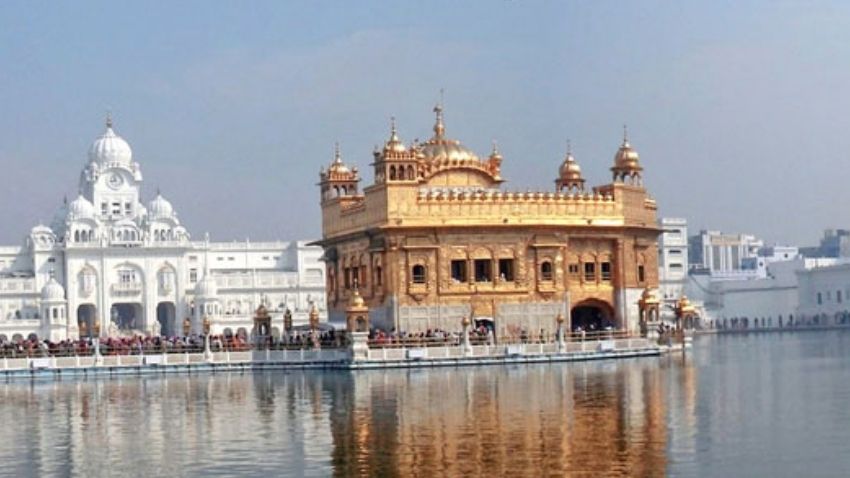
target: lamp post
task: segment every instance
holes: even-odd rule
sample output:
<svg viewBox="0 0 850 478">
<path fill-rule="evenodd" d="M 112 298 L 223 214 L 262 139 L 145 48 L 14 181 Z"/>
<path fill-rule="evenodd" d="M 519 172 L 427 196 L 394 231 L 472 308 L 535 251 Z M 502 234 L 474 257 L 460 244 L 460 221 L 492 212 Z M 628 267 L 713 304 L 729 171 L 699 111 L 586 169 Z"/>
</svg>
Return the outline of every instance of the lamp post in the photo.
<svg viewBox="0 0 850 478">
<path fill-rule="evenodd" d="M 461 321 L 462 327 L 463 327 L 462 332 L 461 342 L 462 352 L 464 356 L 472 355 L 473 352 L 470 340 L 469 330 L 471 323 L 470 317 L 464 316 Z"/>
<path fill-rule="evenodd" d="M 288 343 L 290 338 L 290 334 L 293 326 L 292 321 L 292 312 L 288 307 L 285 311 L 283 318 L 284 323 L 283 331 L 284 329 L 284 335 L 283 339 L 284 343 Z"/>
<path fill-rule="evenodd" d="M 565 319 L 563 315 L 559 312 L 556 318 L 557 330 L 557 349 L 558 353 L 564 353 L 566 349 L 566 345 L 564 335 L 564 323 Z"/>
<path fill-rule="evenodd" d="M 103 360 L 100 350 L 100 321 L 96 319 L 93 326 L 93 338 L 95 350 L 95 360 L 94 362 L 95 366 L 102 364 Z"/>
<path fill-rule="evenodd" d="M 204 351 L 204 360 L 211 363 L 213 358 L 210 346 L 210 337 L 211 323 L 208 316 L 205 315 L 203 319 L 203 324 L 205 344 Z"/>
</svg>

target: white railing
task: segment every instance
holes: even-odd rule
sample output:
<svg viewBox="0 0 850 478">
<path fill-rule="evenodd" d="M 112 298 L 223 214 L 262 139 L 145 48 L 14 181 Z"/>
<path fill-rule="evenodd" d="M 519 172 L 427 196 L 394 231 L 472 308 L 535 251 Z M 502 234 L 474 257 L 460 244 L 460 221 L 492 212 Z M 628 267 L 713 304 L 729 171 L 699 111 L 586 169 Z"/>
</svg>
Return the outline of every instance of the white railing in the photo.
<svg viewBox="0 0 850 478">
<path fill-rule="evenodd" d="M 0 280 L 0 293 L 5 292 L 31 292 L 35 290 L 35 278 L 29 278 L 19 279 L 17 278 L 4 278 Z"/>
<path fill-rule="evenodd" d="M 571 342 L 566 342 L 563 346 L 563 350 L 559 352 L 559 346 L 556 342 L 540 343 L 519 343 L 487 345 L 472 345 L 469 349 L 471 353 L 464 354 L 463 346 L 453 344 L 442 346 L 433 346 L 371 347 L 368 352 L 368 361 L 379 361 L 424 360 L 455 359 L 463 357 L 498 358 L 509 356 L 542 356 L 563 353 L 569 354 L 574 353 L 622 352 L 627 351 L 647 350 L 656 348 L 648 339 L 637 337 L 602 339 Z"/>
<path fill-rule="evenodd" d="M 125 294 L 136 294 L 142 292 L 143 284 L 140 282 L 122 282 L 120 283 L 112 284 L 111 289 L 114 293 Z"/>
<path fill-rule="evenodd" d="M 0 371 L 18 371 L 56 369 L 67 369 L 101 367 L 151 367 L 197 365 L 203 364 L 224 366 L 231 365 L 236 366 L 286 364 L 297 364 L 335 363 L 347 361 L 350 355 L 347 349 L 298 349 L 289 350 L 218 351 L 207 354 L 202 352 L 150 354 L 144 355 L 105 355 L 98 357 L 91 355 L 77 356 L 79 355 L 40 357 L 0 358 Z"/>
</svg>

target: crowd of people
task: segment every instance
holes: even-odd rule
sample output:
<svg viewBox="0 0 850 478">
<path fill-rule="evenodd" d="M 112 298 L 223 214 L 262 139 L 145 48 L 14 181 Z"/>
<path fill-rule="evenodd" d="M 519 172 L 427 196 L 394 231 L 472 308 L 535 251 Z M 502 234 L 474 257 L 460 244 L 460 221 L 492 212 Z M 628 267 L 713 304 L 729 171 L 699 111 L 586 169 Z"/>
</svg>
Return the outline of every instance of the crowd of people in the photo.
<svg viewBox="0 0 850 478">
<path fill-rule="evenodd" d="M 850 312 L 840 312 L 833 316 L 829 316 L 825 314 L 810 316 L 795 316 L 790 314 L 786 317 L 778 316 L 775 321 L 773 317 L 758 317 L 754 318 L 746 317 L 741 317 L 723 318 L 714 320 L 712 324 L 713 328 L 720 330 L 760 329 L 769 328 L 790 328 L 836 326 L 850 325 Z"/>
<path fill-rule="evenodd" d="M 26 339 L 8 340 L 0 337 L 0 357 L 12 358 L 66 356 L 93 356 L 97 347 L 102 355 L 146 355 L 166 353 L 197 353 L 205 351 L 205 337 L 201 335 L 178 336 L 172 337 L 135 335 L 130 337 L 111 337 L 101 338 L 97 346 L 93 338 L 84 338 L 56 341 L 42 340 L 32 336 Z M 346 345 L 344 335 L 332 330 L 314 334 L 310 331 L 293 331 L 281 337 L 258 337 L 253 341 L 243 335 L 209 335 L 211 352 L 232 351 L 245 351 L 255 349 L 289 349 L 342 347 Z"/>
<path fill-rule="evenodd" d="M 373 347 L 430 346 L 459 345 L 462 339 L 462 331 L 448 331 L 438 328 L 434 328 L 421 332 L 408 332 L 404 331 L 373 329 L 369 337 L 369 344 Z M 551 343 L 557 340 L 556 333 L 542 329 L 535 333 L 525 328 L 514 328 L 507 330 L 497 339 L 492 328 L 482 325 L 469 329 L 469 340 L 472 345 L 490 345 L 511 343 L 534 344 L 542 344 Z M 602 337 L 613 337 L 614 330 L 610 328 L 603 330 L 593 328 L 587 332 L 578 326 L 571 335 L 565 333 L 564 340 L 596 340 Z"/>
<path fill-rule="evenodd" d="M 452 332 L 437 328 L 419 332 L 409 332 L 403 331 L 374 329 L 370 332 L 369 339 L 370 346 L 379 347 L 424 346 L 458 345 L 462 339 L 462 332 L 456 331 Z M 476 345 L 492 343 L 492 331 L 486 327 L 482 326 L 475 328 L 471 328 L 469 334 L 470 342 Z"/>
</svg>

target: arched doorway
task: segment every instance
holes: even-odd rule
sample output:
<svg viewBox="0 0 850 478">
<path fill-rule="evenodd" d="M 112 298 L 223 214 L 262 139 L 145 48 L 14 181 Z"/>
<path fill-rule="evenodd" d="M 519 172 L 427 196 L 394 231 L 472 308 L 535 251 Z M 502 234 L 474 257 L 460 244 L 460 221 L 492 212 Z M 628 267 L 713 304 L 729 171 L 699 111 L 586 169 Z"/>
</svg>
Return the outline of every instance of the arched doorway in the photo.
<svg viewBox="0 0 850 478">
<path fill-rule="evenodd" d="M 175 328 L 176 314 L 176 308 L 174 302 L 162 302 L 157 305 L 157 320 L 160 326 L 160 335 L 168 337 L 175 336 L 177 335 Z"/>
<path fill-rule="evenodd" d="M 247 330 L 243 327 L 241 327 L 237 329 L 236 335 L 242 340 L 247 340 L 248 336 Z"/>
<path fill-rule="evenodd" d="M 141 304 L 137 303 L 116 303 L 112 305 L 110 313 L 110 325 L 114 324 L 120 331 L 142 330 L 144 323 L 143 308 Z"/>
<path fill-rule="evenodd" d="M 77 310 L 77 321 L 80 337 L 91 337 L 93 333 L 93 327 L 96 320 L 97 312 L 96 306 L 92 304 L 81 304 Z"/>
<path fill-rule="evenodd" d="M 593 331 L 604 330 L 607 328 L 616 328 L 617 325 L 615 321 L 613 308 L 605 301 L 591 299 L 580 302 L 571 309 L 571 327 L 574 331 L 580 328 L 585 331 Z"/>
</svg>

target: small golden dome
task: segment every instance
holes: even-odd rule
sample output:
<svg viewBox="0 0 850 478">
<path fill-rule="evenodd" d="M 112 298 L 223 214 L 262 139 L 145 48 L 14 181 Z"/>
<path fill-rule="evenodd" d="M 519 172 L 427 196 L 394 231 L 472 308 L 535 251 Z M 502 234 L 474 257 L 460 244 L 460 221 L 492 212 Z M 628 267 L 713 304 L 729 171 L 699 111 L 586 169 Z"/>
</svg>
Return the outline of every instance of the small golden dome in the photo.
<svg viewBox="0 0 850 478">
<path fill-rule="evenodd" d="M 492 150 L 489 157 L 492 160 L 496 160 L 501 161 L 503 158 L 499 150 L 498 149 L 496 141 L 494 139 L 493 143 Z"/>
<path fill-rule="evenodd" d="M 567 152 L 563 162 L 562 163 L 559 170 L 560 177 L 564 180 L 568 180 L 581 179 L 581 169 L 571 152 L 571 147 L 568 141 L 567 148 Z"/>
<path fill-rule="evenodd" d="M 395 119 L 394 117 L 391 117 L 391 134 L 383 149 L 384 153 L 403 153 L 407 151 L 407 149 L 399 138 L 396 128 Z"/>
<path fill-rule="evenodd" d="M 630 168 L 632 169 L 639 168 L 639 155 L 626 140 L 618 150 L 615 156 L 615 165 L 620 168 Z"/>
<path fill-rule="evenodd" d="M 659 303 L 659 301 L 652 290 L 648 287 L 644 289 L 644 290 L 641 296 L 641 302 L 645 304 L 654 304 Z"/>
<path fill-rule="evenodd" d="M 334 159 L 328 169 L 328 173 L 349 173 L 350 169 L 342 161 L 339 145 L 339 143 L 335 143 Z"/>
<path fill-rule="evenodd" d="M 625 170 L 640 170 L 641 168 L 639 164 L 639 156 L 637 152 L 630 144 L 628 140 L 627 131 L 626 127 L 624 125 L 624 132 L 623 141 L 616 154 L 614 160 L 616 169 Z"/>
<path fill-rule="evenodd" d="M 679 313 L 693 313 L 695 310 L 695 308 L 690 302 L 686 295 L 683 294 L 679 300 L 677 304 L 677 309 Z"/>
<path fill-rule="evenodd" d="M 365 307 L 365 301 L 357 289 L 355 289 L 350 299 L 349 304 L 349 308 L 354 309 L 359 309 Z"/>
</svg>

